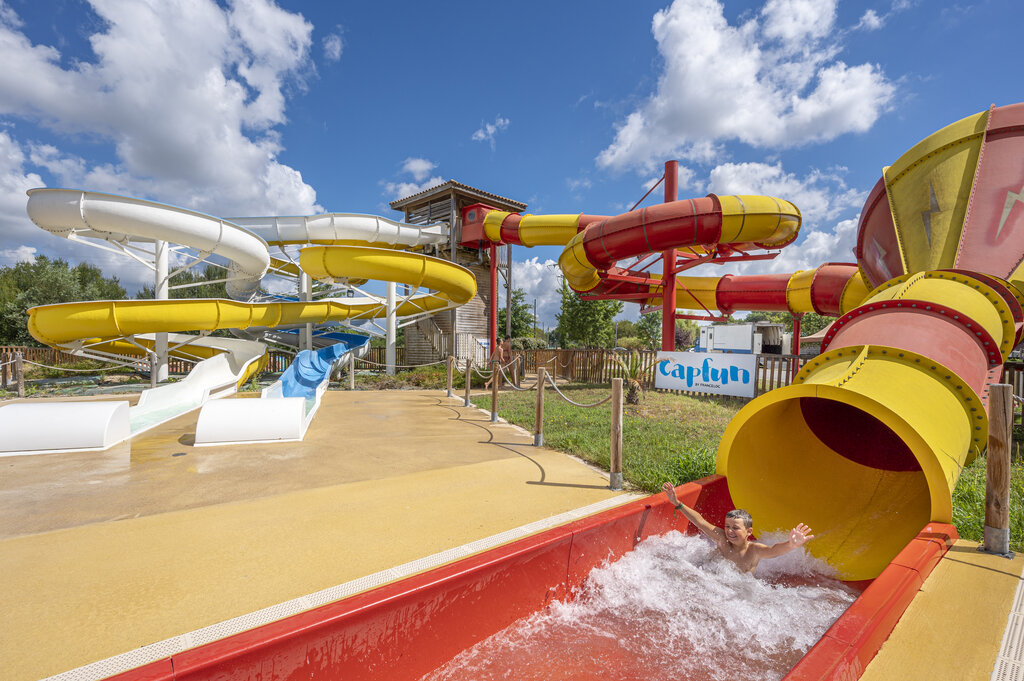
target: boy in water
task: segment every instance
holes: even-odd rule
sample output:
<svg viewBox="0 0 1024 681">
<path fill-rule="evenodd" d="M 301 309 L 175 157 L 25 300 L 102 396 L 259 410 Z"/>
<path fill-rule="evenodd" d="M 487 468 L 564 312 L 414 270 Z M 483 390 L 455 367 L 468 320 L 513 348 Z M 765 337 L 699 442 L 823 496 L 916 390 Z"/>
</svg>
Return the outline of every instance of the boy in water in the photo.
<svg viewBox="0 0 1024 681">
<path fill-rule="evenodd" d="M 734 563 L 743 572 L 752 573 L 761 559 L 777 557 L 802 546 L 815 536 L 810 534 L 810 528 L 801 523 L 791 530 L 789 540 L 771 546 L 750 540 L 750 531 L 752 527 L 752 518 L 746 510 L 735 509 L 727 513 L 723 529 L 716 527 L 706 520 L 695 510 L 679 502 L 671 483 L 667 482 L 662 485 L 666 495 L 675 508 L 679 510 L 706 535 L 714 541 L 720 553 L 727 559 Z"/>
</svg>

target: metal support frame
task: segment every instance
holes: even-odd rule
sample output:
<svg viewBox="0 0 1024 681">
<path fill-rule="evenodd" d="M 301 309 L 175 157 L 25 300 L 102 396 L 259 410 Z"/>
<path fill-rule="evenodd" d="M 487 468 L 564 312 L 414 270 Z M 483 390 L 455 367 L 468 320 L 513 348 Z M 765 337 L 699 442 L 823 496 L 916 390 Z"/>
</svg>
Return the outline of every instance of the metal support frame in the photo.
<svg viewBox="0 0 1024 681">
<path fill-rule="evenodd" d="M 670 249 L 663 252 L 662 256 L 663 264 L 662 291 L 663 308 L 662 329 L 662 350 L 668 352 L 675 351 L 676 280 L 676 249 Z M 664 182 L 664 203 L 675 202 L 678 198 L 678 161 L 672 160 L 665 163 Z"/>
<path fill-rule="evenodd" d="M 154 243 L 155 259 L 155 275 L 154 298 L 158 300 L 169 300 L 168 245 L 166 241 L 161 240 Z M 154 356 L 157 365 L 150 370 L 151 376 L 155 376 L 155 384 L 167 381 L 169 373 L 168 368 L 168 333 L 158 331 L 155 335 Z"/>
</svg>

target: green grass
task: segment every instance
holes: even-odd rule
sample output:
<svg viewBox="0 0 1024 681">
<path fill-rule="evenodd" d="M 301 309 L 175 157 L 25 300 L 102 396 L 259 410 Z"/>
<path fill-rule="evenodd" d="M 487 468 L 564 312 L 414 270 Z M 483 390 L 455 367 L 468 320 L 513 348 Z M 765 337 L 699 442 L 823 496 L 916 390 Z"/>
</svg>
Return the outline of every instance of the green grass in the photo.
<svg viewBox="0 0 1024 681">
<path fill-rule="evenodd" d="M 366 390 L 413 389 L 445 389 L 447 385 L 447 370 L 445 364 L 418 367 L 411 369 L 399 370 L 392 376 L 385 373 L 357 373 L 355 385 L 357 389 Z M 453 374 L 453 390 L 460 391 L 464 389 L 464 375 L 456 370 Z M 482 388 L 487 380 L 474 372 L 472 383 L 473 388 Z M 347 389 L 348 379 L 346 374 L 339 383 L 332 384 L 332 388 Z"/>
<path fill-rule="evenodd" d="M 640 490 L 656 494 L 665 480 L 677 485 L 714 473 L 718 444 L 729 421 L 743 405 L 743 401 L 648 392 L 638 407 L 625 406 L 623 418 L 623 479 Z M 544 444 L 551 448 L 567 452 L 607 470 L 609 466 L 610 404 L 587 409 L 569 405 L 548 387 L 545 395 Z M 962 538 L 982 542 L 985 508 L 986 459 L 980 457 L 964 469 L 953 495 L 954 524 Z M 1011 472 L 1011 551 L 1024 551 L 1024 462 L 1015 458 Z M 500 397 L 498 413 L 501 417 L 530 431 L 534 429 L 536 392 L 503 392 Z M 573 401 L 588 404 L 602 399 L 610 393 L 607 387 L 581 386 L 559 387 Z M 488 411 L 492 402 L 488 395 L 473 398 L 473 404 Z"/>
<path fill-rule="evenodd" d="M 983 455 L 964 468 L 953 494 L 953 521 L 962 538 L 982 543 L 984 536 L 986 478 L 986 459 Z M 1019 458 L 1011 461 L 1010 502 L 1010 549 L 1016 552 L 1024 551 L 1024 463 Z"/>
<path fill-rule="evenodd" d="M 643 491 L 657 492 L 665 480 L 679 484 L 714 473 L 716 452 L 721 435 L 731 418 L 743 405 L 742 401 L 691 397 L 673 394 L 648 392 L 639 406 L 625 406 L 623 417 L 623 479 Z M 567 404 L 549 387 L 545 395 L 544 440 L 546 446 L 567 452 L 607 469 L 609 465 L 610 403 L 586 409 Z M 534 426 L 536 402 L 535 392 L 502 392 L 499 405 L 499 416 L 532 431 Z M 607 397 L 609 389 L 586 386 L 559 387 L 572 400 L 586 405 Z M 490 410 L 490 396 L 473 398 L 474 405 Z"/>
</svg>

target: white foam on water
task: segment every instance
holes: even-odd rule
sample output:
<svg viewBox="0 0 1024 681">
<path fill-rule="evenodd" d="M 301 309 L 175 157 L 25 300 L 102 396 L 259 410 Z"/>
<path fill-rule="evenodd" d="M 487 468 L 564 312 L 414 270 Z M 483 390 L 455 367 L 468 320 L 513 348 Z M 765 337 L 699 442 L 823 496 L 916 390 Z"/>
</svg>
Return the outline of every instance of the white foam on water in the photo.
<svg viewBox="0 0 1024 681">
<path fill-rule="evenodd" d="M 676 531 L 648 539 L 615 562 L 594 569 L 573 599 L 555 603 L 467 650 L 423 679 L 431 681 L 510 679 L 622 679 L 667 678 L 716 681 L 767 681 L 780 679 L 804 655 L 854 600 L 858 594 L 831 577 L 827 566 L 800 550 L 760 563 L 755 575 L 740 573 L 704 536 L 686 536 Z M 760 540 L 770 545 L 787 537 L 763 536 Z"/>
</svg>

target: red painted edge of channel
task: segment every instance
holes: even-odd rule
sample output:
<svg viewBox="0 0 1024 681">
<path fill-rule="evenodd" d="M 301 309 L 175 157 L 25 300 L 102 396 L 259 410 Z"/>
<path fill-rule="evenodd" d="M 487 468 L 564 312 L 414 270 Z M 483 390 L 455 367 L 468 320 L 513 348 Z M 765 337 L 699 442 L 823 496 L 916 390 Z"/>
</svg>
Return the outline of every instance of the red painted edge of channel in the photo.
<svg viewBox="0 0 1024 681">
<path fill-rule="evenodd" d="M 171 656 L 115 676 L 110 681 L 231 681 L 260 678 L 342 678 L 353 681 L 387 678 L 396 681 L 419 679 L 472 645 L 578 587 L 594 567 L 623 554 L 644 538 L 676 529 L 687 532 L 689 523 L 660 495 L 636 501 L 356 595 Z M 951 526 L 931 524 L 905 548 L 785 679 L 854 679 L 875 654 L 920 585 L 956 536 Z M 724 476 L 711 476 L 676 488 L 680 499 L 697 509 L 718 526 L 732 506 Z"/>
<path fill-rule="evenodd" d="M 894 559 L 785 677 L 782 681 L 852 681 L 859 679 L 915 596 L 928 576 L 959 536 L 952 524 L 929 523 Z"/>
</svg>

